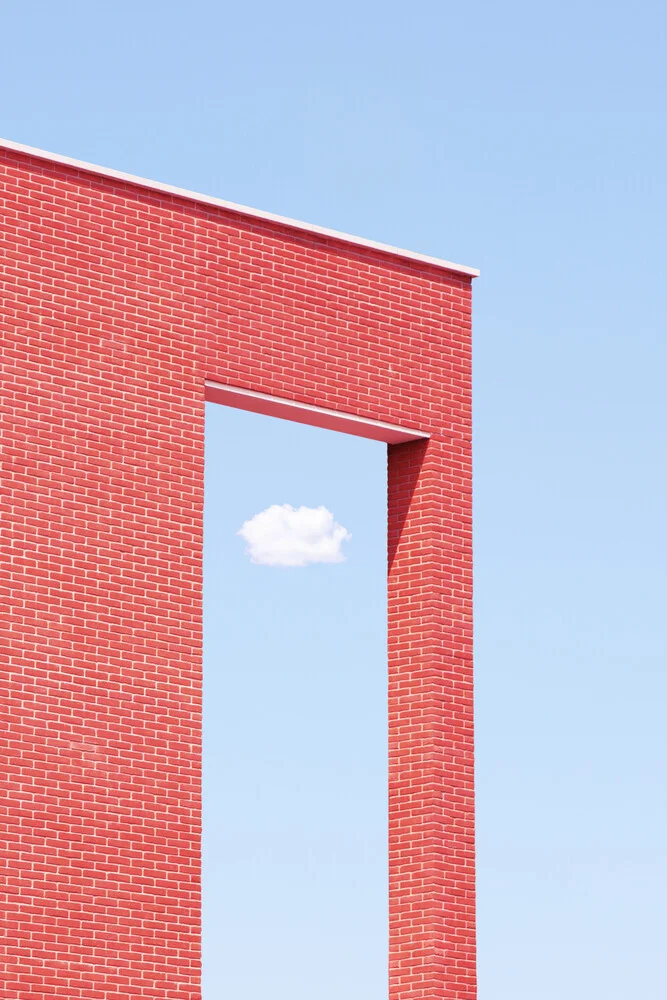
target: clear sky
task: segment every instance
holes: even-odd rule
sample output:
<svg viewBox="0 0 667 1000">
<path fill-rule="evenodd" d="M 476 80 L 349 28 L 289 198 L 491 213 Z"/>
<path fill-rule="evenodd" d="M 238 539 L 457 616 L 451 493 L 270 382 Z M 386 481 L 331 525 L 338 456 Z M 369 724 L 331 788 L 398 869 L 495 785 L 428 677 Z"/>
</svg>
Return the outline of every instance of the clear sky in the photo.
<svg viewBox="0 0 667 1000">
<path fill-rule="evenodd" d="M 667 695 L 665 391 L 667 364 L 667 14 L 663 3 L 431 2 L 241 3 L 6 0 L 0 11 L 0 135 L 253 206 L 481 267 L 475 286 L 476 661 L 478 758 L 480 1000 L 664 1000 L 667 990 L 663 935 L 667 922 Z M 206 560 L 206 999 L 384 1000 L 383 539 L 379 505 L 385 484 L 381 446 L 210 407 L 208 417 Z M 345 563 L 290 569 L 251 565 L 236 532 L 243 522 L 272 504 L 326 505 L 350 533 Z"/>
</svg>

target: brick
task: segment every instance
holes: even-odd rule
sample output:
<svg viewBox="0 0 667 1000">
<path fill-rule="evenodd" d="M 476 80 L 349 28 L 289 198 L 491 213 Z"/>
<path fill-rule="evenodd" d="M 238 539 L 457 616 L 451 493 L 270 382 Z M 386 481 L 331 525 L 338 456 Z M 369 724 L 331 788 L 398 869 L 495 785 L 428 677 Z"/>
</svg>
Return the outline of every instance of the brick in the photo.
<svg viewBox="0 0 667 1000">
<path fill-rule="evenodd" d="M 203 464 L 205 378 L 430 432 L 430 441 L 388 446 L 388 534 L 390 1000 L 474 1000 L 475 972 L 471 501 L 471 280 L 466 275 L 20 153 L 0 148 L 0 319 L 2 335 L 2 573 L 4 679 L 0 722 L 3 790 L 0 825 L 4 935 L 0 944 L 0 1000 L 147 1000 L 200 998 L 200 903 Z"/>
</svg>

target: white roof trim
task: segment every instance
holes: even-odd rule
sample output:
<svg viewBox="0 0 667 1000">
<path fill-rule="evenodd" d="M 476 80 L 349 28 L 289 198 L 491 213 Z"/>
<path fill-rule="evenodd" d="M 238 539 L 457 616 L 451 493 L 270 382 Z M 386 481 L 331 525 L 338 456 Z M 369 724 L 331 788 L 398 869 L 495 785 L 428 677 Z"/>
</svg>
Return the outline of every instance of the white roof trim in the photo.
<svg viewBox="0 0 667 1000">
<path fill-rule="evenodd" d="M 205 384 L 206 400 L 240 409 L 342 432 L 392 444 L 428 439 L 430 434 L 419 429 L 401 426 L 370 418 L 366 418 L 350 413 L 299 402 L 206 379 Z"/>
<path fill-rule="evenodd" d="M 229 210 L 245 216 L 275 223 L 295 229 L 331 238 L 351 244 L 431 265 L 453 272 L 476 278 L 479 274 L 478 269 L 385 244 L 240 205 L 228 201 L 108 168 L 103 167 L 0 138 L 0 147 L 56 163 L 175 196 Z"/>
</svg>

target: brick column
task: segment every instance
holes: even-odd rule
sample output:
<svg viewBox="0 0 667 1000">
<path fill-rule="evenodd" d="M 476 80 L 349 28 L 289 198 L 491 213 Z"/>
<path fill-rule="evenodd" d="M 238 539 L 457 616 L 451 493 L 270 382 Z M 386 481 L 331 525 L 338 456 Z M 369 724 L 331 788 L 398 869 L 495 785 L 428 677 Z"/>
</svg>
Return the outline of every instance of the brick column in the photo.
<svg viewBox="0 0 667 1000">
<path fill-rule="evenodd" d="M 60 315 L 40 321 L 40 312 L 20 303 L 22 314 L 1 326 L 5 339 L 2 421 L 3 457 L 0 483 L 6 508 L 3 516 L 0 639 L 0 999 L 13 1000 L 200 1000 L 201 678 L 201 561 L 203 514 L 204 385 L 185 378 L 168 346 L 137 362 L 148 338 L 134 331 L 125 334 L 129 345 L 106 342 L 97 331 L 105 317 L 83 331 Z"/>
<path fill-rule="evenodd" d="M 389 772 L 390 1000 L 474 1000 L 476 995 L 472 634 L 472 596 L 470 448 L 464 420 L 461 433 L 451 440 L 440 439 L 390 446 L 388 487 L 389 605 Z"/>
</svg>

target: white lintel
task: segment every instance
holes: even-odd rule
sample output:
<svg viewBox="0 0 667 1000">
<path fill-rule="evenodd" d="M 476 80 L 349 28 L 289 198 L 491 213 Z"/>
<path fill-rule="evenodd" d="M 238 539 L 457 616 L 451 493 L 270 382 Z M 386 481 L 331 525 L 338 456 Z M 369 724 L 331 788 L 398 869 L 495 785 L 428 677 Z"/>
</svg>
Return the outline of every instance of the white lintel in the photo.
<svg viewBox="0 0 667 1000">
<path fill-rule="evenodd" d="M 471 267 L 359 237 L 241 205 L 221 199 L 127 173 L 93 164 L 0 138 L 0 147 L 73 168 L 200 203 L 215 206 L 248 217 L 266 221 L 388 254 L 398 257 L 434 266 L 441 269 L 473 277 L 479 276 L 479 270 Z"/>
<path fill-rule="evenodd" d="M 330 409 L 224 384 L 206 379 L 206 400 L 236 408 L 380 441 L 390 444 L 429 439 L 430 435 L 421 430 L 363 417 L 341 411 Z"/>
</svg>

